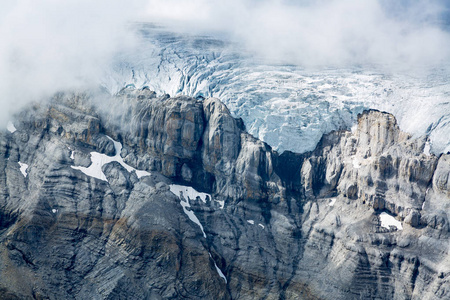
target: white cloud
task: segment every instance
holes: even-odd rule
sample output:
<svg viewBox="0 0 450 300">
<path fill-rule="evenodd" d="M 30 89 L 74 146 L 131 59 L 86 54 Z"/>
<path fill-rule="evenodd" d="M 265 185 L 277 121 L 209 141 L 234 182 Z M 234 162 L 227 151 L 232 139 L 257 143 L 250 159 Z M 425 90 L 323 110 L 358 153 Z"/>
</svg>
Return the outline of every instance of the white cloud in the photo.
<svg viewBox="0 0 450 300">
<path fill-rule="evenodd" d="M 445 1 L 405 0 L 394 1 L 384 0 L 305 0 L 301 1 L 273 0 L 134 0 L 130 1 L 84 0 L 3 0 L 0 15 L 0 103 L 0 119 L 5 125 L 12 108 L 16 108 L 34 99 L 47 96 L 59 90 L 95 85 L 114 55 L 127 47 L 136 47 L 135 40 L 128 29 L 131 21 L 139 20 L 162 24 L 178 31 L 225 36 L 255 55 L 277 62 L 298 64 L 307 67 L 345 67 L 356 64 L 380 64 L 386 66 L 408 67 L 414 65 L 435 66 L 450 59 L 450 42 L 449 33 L 441 28 L 445 21 L 440 15 L 448 14 L 449 5 Z"/>
<path fill-rule="evenodd" d="M 98 0 L 94 1 L 82 0 L 69 0 L 65 1 L 51 0 L 34 1 L 30 0 L 3 0 L 0 15 L 0 36 L 2 40 L 0 44 L 0 104 L 2 108 L 0 112 L 0 119 L 5 123 L 11 111 L 31 100 L 35 100 L 47 96 L 59 90 L 76 88 L 90 84 L 95 84 L 103 69 L 109 62 L 112 56 L 119 51 L 126 45 L 132 45 L 133 40 L 127 29 L 128 22 L 136 11 L 138 2 L 134 1 L 133 6 L 129 5 L 119 4 L 115 1 Z"/>
<path fill-rule="evenodd" d="M 322 0 L 318 1 L 242 0 L 215 1 L 201 0 L 186 1 L 176 0 L 150 0 L 147 10 L 149 19 L 172 27 L 177 30 L 196 31 L 200 33 L 219 32 L 244 45 L 250 51 L 263 57 L 279 62 L 299 64 L 308 67 L 338 66 L 345 67 L 351 64 L 372 64 L 405 68 L 414 65 L 435 66 L 450 58 L 450 34 L 438 26 L 439 17 L 449 10 L 444 1 L 423 1 L 351 0 Z"/>
</svg>

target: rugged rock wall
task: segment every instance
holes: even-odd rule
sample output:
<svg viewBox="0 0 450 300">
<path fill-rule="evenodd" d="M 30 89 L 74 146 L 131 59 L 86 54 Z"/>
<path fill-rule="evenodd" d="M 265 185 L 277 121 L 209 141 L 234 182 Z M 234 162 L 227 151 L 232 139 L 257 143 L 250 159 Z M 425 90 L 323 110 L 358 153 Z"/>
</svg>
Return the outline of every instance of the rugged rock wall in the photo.
<svg viewBox="0 0 450 300">
<path fill-rule="evenodd" d="M 0 133 L 0 294 L 6 299 L 176 299 L 180 298 L 201 299 L 445 299 L 450 297 L 449 217 L 450 213 L 450 155 L 426 155 L 426 139 L 416 139 L 400 131 L 393 116 L 379 111 L 367 111 L 360 115 L 354 131 L 333 132 L 324 136 L 314 152 L 300 154 L 286 152 L 280 155 L 265 144 L 246 133 L 242 121 L 233 118 L 227 108 L 217 99 L 198 100 L 185 97 L 156 97 L 152 91 L 144 90 L 123 90 L 117 97 L 102 99 L 80 95 L 58 95 L 48 104 L 36 105 L 21 113 L 14 123 L 18 131 Z M 382 224 L 383 212 L 401 222 L 402 228 Z M 187 186 L 211 194 L 206 199 L 194 198 Z M 182 196 L 172 193 L 174 183 L 184 185 Z M 119 150 L 123 160 L 109 162 Z M 97 173 L 89 173 L 97 163 L 101 167 Z"/>
</svg>

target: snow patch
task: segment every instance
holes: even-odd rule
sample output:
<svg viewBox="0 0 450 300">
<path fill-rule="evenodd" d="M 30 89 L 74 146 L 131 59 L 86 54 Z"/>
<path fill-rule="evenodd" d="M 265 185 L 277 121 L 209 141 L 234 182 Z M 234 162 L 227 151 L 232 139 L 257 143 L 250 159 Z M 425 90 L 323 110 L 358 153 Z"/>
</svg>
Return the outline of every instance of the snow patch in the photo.
<svg viewBox="0 0 450 300">
<path fill-rule="evenodd" d="M 431 145 L 429 141 L 428 140 L 425 144 L 423 152 L 425 155 L 429 156 L 431 155 L 430 151 L 431 149 Z"/>
<path fill-rule="evenodd" d="M 11 121 L 8 121 L 7 126 L 7 130 L 11 133 L 13 133 L 17 130 L 14 125 Z"/>
<path fill-rule="evenodd" d="M 189 199 L 196 199 L 197 196 L 201 197 L 203 195 L 201 194 L 208 195 L 208 194 L 203 193 L 199 193 L 194 189 L 191 187 L 176 185 L 172 184 L 174 185 L 169 185 L 170 191 L 176 195 L 180 200 L 180 204 L 182 207 L 184 212 L 192 222 L 196 223 L 200 228 L 202 232 L 204 237 L 206 238 L 206 234 L 205 233 L 202 225 L 199 220 L 195 215 L 193 211 L 191 210 L 190 209 Z M 206 195 L 204 201 L 206 202 Z"/>
<path fill-rule="evenodd" d="M 385 212 L 382 212 L 380 215 L 381 226 L 388 229 L 392 226 L 396 227 L 398 230 L 402 230 L 402 223 L 394 218 L 394 217 L 390 215 Z"/>
<path fill-rule="evenodd" d="M 357 169 L 361 167 L 361 165 L 359 161 L 359 159 L 358 161 L 355 157 L 352 161 L 353 167 Z"/>
<path fill-rule="evenodd" d="M 57 209 L 52 209 L 52 213 L 54 213 L 54 215 L 57 211 Z"/>
<path fill-rule="evenodd" d="M 332 206 L 330 207 L 334 206 L 335 202 L 336 202 L 337 198 L 331 198 L 329 201 L 328 206 Z"/>
<path fill-rule="evenodd" d="M 254 225 L 254 220 L 247 220 L 248 223 L 252 225 Z"/>
<path fill-rule="evenodd" d="M 193 187 L 187 186 L 172 184 L 170 187 L 171 192 L 178 196 L 179 196 L 182 191 L 184 197 L 187 197 L 192 200 L 196 199 L 198 196 L 202 201 L 204 203 L 206 203 L 207 199 L 208 196 L 210 200 L 211 198 L 210 194 L 200 192 L 196 191 Z"/>
<path fill-rule="evenodd" d="M 426 196 L 425 199 L 422 205 L 421 209 L 424 210 L 425 206 L 426 198 Z M 425 196 L 428 194 L 430 188 L 428 187 L 425 193 Z"/>
<path fill-rule="evenodd" d="M 224 209 L 225 204 L 225 200 L 216 200 L 212 198 L 210 194 L 196 191 L 195 189 L 189 186 L 186 186 L 173 184 L 172 186 L 171 184 L 171 190 L 174 194 L 179 195 L 180 192 L 183 192 L 183 196 L 188 197 L 189 197 L 189 199 L 193 200 L 199 197 L 203 203 L 206 203 L 208 200 L 217 202 L 219 205 L 220 209 Z"/>
<path fill-rule="evenodd" d="M 74 169 L 79 170 L 85 174 L 92 177 L 105 181 L 107 181 L 106 177 L 101 169 L 104 165 L 114 161 L 118 162 L 120 164 L 129 172 L 135 171 L 138 178 L 145 176 L 149 176 L 150 174 L 149 172 L 135 169 L 124 162 L 122 157 L 120 155 L 122 148 L 122 144 L 113 140 L 113 139 L 107 136 L 114 143 L 115 151 L 115 156 L 108 156 L 108 155 L 96 152 L 91 152 L 91 164 L 89 167 L 71 166 Z M 73 157 L 73 151 L 71 157 Z"/>
<path fill-rule="evenodd" d="M 29 166 L 26 164 L 19 161 L 18 163 L 20 166 L 20 170 L 24 177 L 26 178 L 28 174 L 27 175 L 27 171 L 26 171 Z"/>
<path fill-rule="evenodd" d="M 74 156 L 74 152 L 72 148 L 70 147 L 66 147 L 70 150 L 68 151 L 71 151 L 70 159 L 74 160 L 75 159 Z"/>
<path fill-rule="evenodd" d="M 184 212 L 192 222 L 196 223 L 200 228 L 203 234 L 204 238 L 206 238 L 206 233 L 205 235 L 204 229 L 202 225 L 199 220 L 194 213 L 190 208 L 189 200 L 183 201 L 181 197 L 180 198 L 180 203 L 182 207 Z"/>
<path fill-rule="evenodd" d="M 89 167 L 71 166 L 74 169 L 79 170 L 85 174 L 91 177 L 92 177 L 105 181 L 107 181 L 106 177 L 102 171 L 102 166 L 112 161 L 110 156 L 109 158 L 107 155 L 96 152 L 91 152 L 91 164 Z"/>
<path fill-rule="evenodd" d="M 214 200 L 219 203 L 220 207 L 220 209 L 224 209 L 225 201 L 223 200 Z"/>
</svg>

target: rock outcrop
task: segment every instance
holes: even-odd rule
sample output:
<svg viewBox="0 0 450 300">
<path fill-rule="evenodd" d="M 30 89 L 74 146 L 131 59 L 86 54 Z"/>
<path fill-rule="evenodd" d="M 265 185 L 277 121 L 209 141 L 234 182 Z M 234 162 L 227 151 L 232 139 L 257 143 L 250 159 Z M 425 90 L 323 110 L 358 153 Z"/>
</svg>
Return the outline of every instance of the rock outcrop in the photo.
<svg viewBox="0 0 450 300">
<path fill-rule="evenodd" d="M 17 132 L 0 132 L 0 298 L 11 299 L 307 299 L 450 299 L 450 178 L 450 154 L 437 156 L 426 154 L 426 138 L 416 139 L 401 131 L 392 115 L 374 110 L 361 113 L 354 131 L 332 132 L 324 136 L 314 151 L 301 154 L 285 152 L 281 155 L 246 132 L 242 120 L 233 118 L 226 106 L 217 99 L 198 100 L 187 97 L 158 97 L 149 90 L 126 89 L 114 97 L 59 94 L 47 104 L 37 104 L 22 112 L 14 123 Z"/>
</svg>

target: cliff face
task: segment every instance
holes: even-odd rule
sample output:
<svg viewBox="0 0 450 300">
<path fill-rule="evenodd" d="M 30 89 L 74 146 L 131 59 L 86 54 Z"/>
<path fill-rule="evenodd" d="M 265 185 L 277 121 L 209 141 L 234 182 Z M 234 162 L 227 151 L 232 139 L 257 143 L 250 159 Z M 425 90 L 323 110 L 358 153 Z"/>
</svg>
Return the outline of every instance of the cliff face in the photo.
<svg viewBox="0 0 450 300">
<path fill-rule="evenodd" d="M 302 154 L 287 152 L 280 155 L 246 132 L 242 121 L 231 116 L 229 110 L 217 99 L 197 100 L 185 97 L 156 97 L 152 91 L 145 90 L 125 90 L 115 97 L 100 101 L 81 95 L 58 95 L 49 104 L 32 106 L 18 116 L 17 131 L 0 133 L 0 294 L 6 299 L 122 299 L 175 299 L 179 298 L 206 299 L 445 299 L 450 297 L 449 217 L 450 213 L 450 155 L 428 155 L 426 139 L 415 139 L 400 131 L 393 116 L 379 111 L 367 111 L 359 116 L 356 128 L 352 131 L 333 132 L 323 137 L 315 151 Z"/>
</svg>

